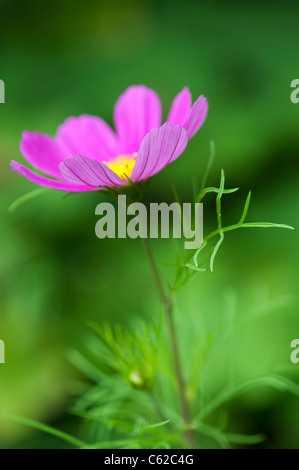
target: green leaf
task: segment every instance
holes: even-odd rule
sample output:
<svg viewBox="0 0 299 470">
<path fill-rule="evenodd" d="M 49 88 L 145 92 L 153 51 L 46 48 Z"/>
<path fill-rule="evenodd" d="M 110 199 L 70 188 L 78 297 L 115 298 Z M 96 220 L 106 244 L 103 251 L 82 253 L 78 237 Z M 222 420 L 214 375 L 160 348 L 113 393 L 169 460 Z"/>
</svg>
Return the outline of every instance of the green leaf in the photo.
<svg viewBox="0 0 299 470">
<path fill-rule="evenodd" d="M 21 205 L 26 202 L 38 196 L 50 191 L 50 188 L 42 188 L 35 190 L 31 191 L 20 197 L 16 200 L 9 206 L 8 211 L 11 213 L 15 210 Z"/>
<path fill-rule="evenodd" d="M 175 200 L 181 207 L 181 202 L 179 196 L 175 187 L 172 183 L 171 186 L 171 190 L 173 194 Z"/>
<path fill-rule="evenodd" d="M 26 418 L 18 416 L 11 414 L 4 413 L 3 416 L 8 419 L 12 420 L 24 425 L 46 433 L 54 436 L 71 444 L 76 447 L 81 447 L 87 445 L 84 442 L 62 431 L 56 429 L 52 427 L 36 421 Z"/>
<path fill-rule="evenodd" d="M 197 261 L 199 253 L 204 249 L 207 244 L 207 241 L 203 241 L 202 245 L 201 246 L 196 252 L 194 256 L 194 263 L 195 267 L 198 267 L 198 261 Z"/>
<path fill-rule="evenodd" d="M 258 444 L 263 442 L 267 439 L 266 435 L 262 434 L 248 435 L 239 434 L 235 433 L 225 433 L 225 436 L 230 443 L 235 444 L 251 445 Z"/>
<path fill-rule="evenodd" d="M 201 424 L 198 427 L 198 431 L 205 435 L 210 437 L 215 440 L 219 444 L 222 449 L 227 449 L 231 446 L 229 446 L 229 442 L 225 434 L 221 431 L 213 427 L 203 423 L 199 423 Z"/>
<path fill-rule="evenodd" d="M 207 270 L 208 269 L 200 268 L 189 263 L 188 263 L 186 264 L 185 265 L 185 266 L 193 270 L 201 272 L 206 272 Z"/>
<path fill-rule="evenodd" d="M 225 390 L 221 392 L 218 396 L 208 403 L 207 405 L 198 416 L 198 419 L 201 420 L 225 404 L 241 394 L 251 390 L 259 386 L 269 386 L 277 390 L 282 391 L 287 391 L 299 397 L 299 386 L 297 383 L 290 380 L 282 376 L 277 375 L 273 375 L 269 375 L 256 377 L 240 382 L 235 385 L 229 387 Z"/>
<path fill-rule="evenodd" d="M 206 237 L 205 238 L 206 241 L 222 232 L 224 233 L 242 228 L 282 228 L 292 230 L 296 230 L 295 228 L 289 225 L 283 224 L 279 224 L 268 222 L 253 222 L 251 223 L 243 223 L 242 225 L 236 224 L 225 227 L 222 227 L 220 230 L 218 229 L 212 232 Z"/>
<path fill-rule="evenodd" d="M 203 190 L 207 183 L 210 173 L 213 163 L 215 156 L 215 144 L 213 140 L 211 140 L 210 143 L 210 154 L 208 160 L 206 170 L 203 179 L 202 183 L 201 190 Z"/>
<path fill-rule="evenodd" d="M 200 203 L 204 197 L 207 193 L 219 193 L 219 188 L 215 187 L 208 187 L 204 189 L 203 189 L 197 197 L 195 201 L 196 203 Z M 230 189 L 223 189 L 223 194 L 230 194 L 235 192 L 239 190 L 239 188 L 232 188 Z"/>
<path fill-rule="evenodd" d="M 225 174 L 223 169 L 221 169 L 221 177 L 219 191 L 218 195 L 218 199 L 222 199 L 221 198 L 223 194 L 225 182 Z"/>
<path fill-rule="evenodd" d="M 225 176 L 223 168 L 221 171 L 221 177 L 219 191 L 216 198 L 216 210 L 217 216 L 218 228 L 220 231 L 222 227 L 222 223 L 221 204 L 221 199 L 223 194 L 225 182 Z M 221 243 L 219 245 L 222 243 L 222 240 Z"/>
<path fill-rule="evenodd" d="M 220 238 L 217 243 L 214 249 L 210 259 L 210 269 L 212 273 L 213 271 L 214 261 L 217 253 L 224 239 L 224 235 L 223 232 L 220 232 Z"/>
<path fill-rule="evenodd" d="M 297 230 L 292 226 L 284 224 L 280 224 L 268 222 L 253 222 L 251 223 L 244 223 L 239 227 L 242 228 L 251 227 L 270 228 L 283 228 L 291 230 Z"/>
<path fill-rule="evenodd" d="M 141 431 L 139 435 L 139 441 L 141 444 L 143 436 L 146 433 L 156 429 L 162 427 L 166 425 L 171 421 L 169 420 L 164 420 L 164 421 L 150 425 L 147 426 L 143 429 Z"/>
<path fill-rule="evenodd" d="M 85 449 L 135 449 L 139 448 L 137 441 L 132 439 L 133 440 L 117 440 L 105 441 L 98 443 L 89 445 L 85 445 L 80 448 Z"/>
<path fill-rule="evenodd" d="M 132 180 L 131 179 L 128 175 L 127 176 L 125 172 L 124 174 L 125 176 L 128 180 L 128 181 L 131 185 L 132 186 L 137 189 L 138 189 L 138 184 L 136 183 Z"/>
<path fill-rule="evenodd" d="M 239 224 L 241 225 L 245 221 L 247 214 L 250 203 L 251 197 L 251 190 L 250 190 L 246 199 L 244 209 L 241 217 L 238 223 L 239 226 Z"/>
</svg>

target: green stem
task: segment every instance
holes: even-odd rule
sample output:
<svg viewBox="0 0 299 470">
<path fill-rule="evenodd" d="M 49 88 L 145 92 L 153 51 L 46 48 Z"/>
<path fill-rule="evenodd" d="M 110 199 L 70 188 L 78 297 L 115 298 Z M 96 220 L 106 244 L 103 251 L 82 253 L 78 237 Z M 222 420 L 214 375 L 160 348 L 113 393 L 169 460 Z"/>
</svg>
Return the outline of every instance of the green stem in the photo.
<svg viewBox="0 0 299 470">
<path fill-rule="evenodd" d="M 162 302 L 168 322 L 174 364 L 178 387 L 178 389 L 184 423 L 187 428 L 190 428 L 192 422 L 188 403 L 185 392 L 185 386 L 182 371 L 175 328 L 173 317 L 173 300 L 171 294 L 167 295 L 164 289 L 158 270 L 153 253 L 149 239 L 143 239 L 147 255 L 161 302 Z M 191 429 L 187 429 L 185 433 L 186 438 L 191 448 L 195 448 L 194 435 L 194 431 Z"/>
</svg>

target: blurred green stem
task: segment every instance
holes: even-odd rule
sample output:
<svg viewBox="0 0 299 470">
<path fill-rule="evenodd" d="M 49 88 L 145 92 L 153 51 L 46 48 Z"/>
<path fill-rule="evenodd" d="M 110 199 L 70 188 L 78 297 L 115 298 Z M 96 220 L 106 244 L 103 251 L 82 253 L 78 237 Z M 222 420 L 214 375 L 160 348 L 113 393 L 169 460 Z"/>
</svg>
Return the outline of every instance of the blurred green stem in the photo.
<svg viewBox="0 0 299 470">
<path fill-rule="evenodd" d="M 166 294 L 159 273 L 155 260 L 150 242 L 148 238 L 143 238 L 146 252 L 161 302 L 164 308 L 166 316 L 168 321 L 172 351 L 174 364 L 178 387 L 179 396 L 181 404 L 183 420 L 187 428 L 191 428 L 191 417 L 188 403 L 185 392 L 185 388 L 181 365 L 175 328 L 173 318 L 173 300 L 172 293 Z M 185 433 L 186 438 L 191 448 L 195 447 L 194 431 L 191 429 L 187 429 Z"/>
</svg>

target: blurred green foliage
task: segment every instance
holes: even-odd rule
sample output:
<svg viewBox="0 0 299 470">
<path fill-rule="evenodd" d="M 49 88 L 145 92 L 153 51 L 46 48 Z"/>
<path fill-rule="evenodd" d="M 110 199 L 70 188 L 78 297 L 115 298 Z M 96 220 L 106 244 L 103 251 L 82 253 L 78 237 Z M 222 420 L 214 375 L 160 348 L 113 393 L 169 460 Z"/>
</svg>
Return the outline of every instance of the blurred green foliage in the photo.
<svg viewBox="0 0 299 470">
<path fill-rule="evenodd" d="M 166 115 L 173 96 L 187 85 L 195 98 L 202 92 L 208 97 L 210 108 L 207 121 L 180 158 L 152 180 L 148 194 L 149 201 L 172 200 L 170 184 L 174 183 L 182 199 L 188 201 L 192 198 L 191 177 L 200 182 L 205 169 L 211 138 L 216 142 L 216 159 L 210 179 L 212 185 L 217 184 L 220 167 L 225 169 L 228 187 L 240 186 L 240 193 L 223 197 L 225 224 L 235 223 L 235 214 L 241 213 L 248 190 L 252 189 L 254 195 L 249 212 L 250 220 L 265 220 L 299 226 L 298 203 L 299 106 L 290 102 L 290 82 L 297 77 L 298 2 L 219 2 L 167 1 L 162 2 L 78 1 L 1 0 L 0 5 L 0 77 L 6 84 L 6 103 L 0 105 L 0 219 L 0 337 L 6 345 L 6 364 L 0 364 L 0 412 L 8 412 L 51 423 L 75 434 L 80 422 L 66 414 L 71 398 L 71 384 L 79 374 L 64 354 L 69 348 L 80 349 L 89 333 L 88 321 L 116 321 L 126 326 L 140 318 L 149 319 L 159 313 L 159 303 L 139 240 L 98 240 L 94 233 L 95 219 L 94 208 L 105 196 L 97 194 L 81 194 L 65 198 L 59 192 L 48 192 L 9 214 L 8 207 L 18 197 L 36 187 L 8 168 L 9 159 L 23 161 L 18 148 L 22 129 L 35 130 L 53 135 L 58 125 L 68 116 L 86 113 L 99 115 L 112 124 L 113 105 L 121 92 L 129 85 L 142 83 L 155 89 L 160 95 Z M 299 366 L 290 363 L 290 341 L 299 336 L 298 293 L 298 235 L 287 231 L 252 231 L 231 232 L 218 255 L 214 273 L 198 273 L 194 281 L 178 294 L 177 305 L 185 336 L 195 323 L 202 333 L 198 338 L 199 355 L 182 347 L 185 365 L 199 359 L 199 374 L 205 342 L 229 322 L 241 324 L 206 363 L 208 395 L 214 396 L 226 383 L 225 373 L 233 360 L 234 379 L 241 379 L 260 372 L 285 371 L 298 381 Z M 266 434 L 265 447 L 299 447 L 299 401 L 290 395 L 261 388 L 241 396 L 228 407 L 230 433 Z M 0 446 L 55 447 L 58 442 L 11 421 L 0 418 Z M 173 262 L 174 248 L 168 240 L 155 242 L 157 260 L 167 263 Z M 215 229 L 214 200 L 204 204 L 205 227 Z M 172 268 L 161 267 L 165 280 L 172 280 Z"/>
</svg>

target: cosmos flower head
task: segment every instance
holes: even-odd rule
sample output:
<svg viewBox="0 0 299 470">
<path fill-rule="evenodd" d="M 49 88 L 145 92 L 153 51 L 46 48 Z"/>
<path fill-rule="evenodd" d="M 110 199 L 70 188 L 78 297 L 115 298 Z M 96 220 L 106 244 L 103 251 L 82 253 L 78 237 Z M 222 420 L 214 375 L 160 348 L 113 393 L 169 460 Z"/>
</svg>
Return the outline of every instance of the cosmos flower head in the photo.
<svg viewBox="0 0 299 470">
<path fill-rule="evenodd" d="M 10 167 L 37 185 L 69 192 L 95 191 L 108 186 L 118 188 L 128 183 L 129 179 L 136 183 L 147 179 L 178 158 L 186 148 L 188 141 L 200 128 L 206 119 L 208 108 L 207 99 L 202 95 L 192 104 L 189 88 L 184 88 L 174 99 L 166 121 L 162 126 L 162 110 L 160 100 L 154 91 L 142 85 L 129 87 L 119 98 L 114 109 L 115 132 L 102 118 L 86 115 L 68 118 L 58 129 L 55 138 L 36 132 L 23 131 L 20 149 L 24 157 L 30 164 L 48 177 L 36 173 L 20 163 L 11 160 Z"/>
</svg>

